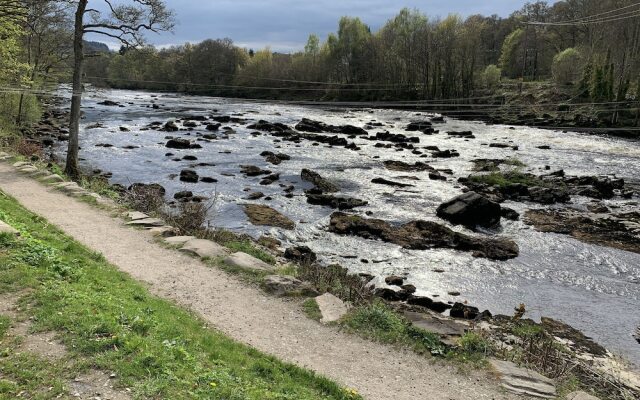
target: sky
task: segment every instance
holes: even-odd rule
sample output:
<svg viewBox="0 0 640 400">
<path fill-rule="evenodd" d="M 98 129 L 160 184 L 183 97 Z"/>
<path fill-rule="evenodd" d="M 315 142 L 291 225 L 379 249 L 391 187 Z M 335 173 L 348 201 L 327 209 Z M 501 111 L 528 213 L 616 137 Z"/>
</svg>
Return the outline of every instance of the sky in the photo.
<svg viewBox="0 0 640 400">
<path fill-rule="evenodd" d="M 329 33 L 336 31 L 339 18 L 345 16 L 359 17 L 375 31 L 404 7 L 415 8 L 432 17 L 443 17 L 451 13 L 456 13 L 464 17 L 475 14 L 507 16 L 527 2 L 525 0 L 331 0 L 165 0 L 167 4 L 175 13 L 177 22 L 173 33 L 148 34 L 147 39 L 151 44 L 162 47 L 187 43 L 196 43 L 209 38 L 231 38 L 237 46 L 256 49 L 270 46 L 273 51 L 286 52 L 294 52 L 302 49 L 310 33 L 318 34 L 323 41 Z M 89 37 L 88 39 L 101 41 L 116 49 L 120 46 L 98 37 Z M 92 8 L 98 8 L 103 0 L 93 0 L 89 2 Z"/>
</svg>

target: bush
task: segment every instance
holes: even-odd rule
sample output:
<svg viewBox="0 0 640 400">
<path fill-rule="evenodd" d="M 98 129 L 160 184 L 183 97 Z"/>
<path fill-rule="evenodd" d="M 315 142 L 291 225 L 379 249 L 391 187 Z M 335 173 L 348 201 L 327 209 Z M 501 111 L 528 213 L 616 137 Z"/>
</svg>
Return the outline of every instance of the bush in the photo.
<svg viewBox="0 0 640 400">
<path fill-rule="evenodd" d="M 43 156 L 43 149 L 40 143 L 24 139 L 20 139 L 15 145 L 15 149 L 19 154 L 29 158 L 41 159 Z"/>
<path fill-rule="evenodd" d="M 552 72 L 554 80 L 558 85 L 573 84 L 580 78 L 581 73 L 582 57 L 579 51 L 573 48 L 568 48 L 554 56 L 552 66 Z"/>
<path fill-rule="evenodd" d="M 492 63 L 491 65 L 487 66 L 482 74 L 482 81 L 485 87 L 489 89 L 493 90 L 497 88 L 501 80 L 502 70 Z"/>
</svg>

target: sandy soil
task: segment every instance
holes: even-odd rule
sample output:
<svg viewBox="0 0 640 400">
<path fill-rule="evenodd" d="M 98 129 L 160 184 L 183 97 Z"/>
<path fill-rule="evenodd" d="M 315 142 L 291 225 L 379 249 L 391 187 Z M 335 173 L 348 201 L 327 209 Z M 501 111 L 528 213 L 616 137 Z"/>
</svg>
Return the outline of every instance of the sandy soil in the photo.
<svg viewBox="0 0 640 400">
<path fill-rule="evenodd" d="M 482 372 L 460 373 L 456 368 L 430 361 L 414 353 L 367 341 L 339 331 L 335 328 L 323 326 L 302 314 L 298 303 L 267 296 L 258 289 L 249 287 L 221 270 L 207 267 L 198 260 L 158 245 L 148 233 L 126 227 L 122 221 L 89 205 L 68 197 L 29 178 L 18 174 L 7 163 L 0 163 L 0 189 L 15 198 L 28 209 L 42 216 L 88 247 L 103 254 L 109 262 L 136 279 L 147 283 L 152 292 L 195 311 L 216 328 L 233 338 L 286 361 L 311 369 L 361 393 L 367 399 L 413 400 L 418 399 L 438 400 L 479 399 L 510 399 L 516 397 L 502 392 L 497 382 Z"/>
</svg>

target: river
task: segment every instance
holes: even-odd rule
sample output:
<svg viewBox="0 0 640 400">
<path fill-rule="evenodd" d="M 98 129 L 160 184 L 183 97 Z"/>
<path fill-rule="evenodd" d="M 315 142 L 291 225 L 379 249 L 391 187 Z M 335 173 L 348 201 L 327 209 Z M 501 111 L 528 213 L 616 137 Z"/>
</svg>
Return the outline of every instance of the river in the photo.
<svg viewBox="0 0 640 400">
<path fill-rule="evenodd" d="M 373 217 L 396 222 L 423 219 L 445 223 L 435 216 L 435 209 L 442 202 L 461 193 L 457 178 L 472 174 L 473 159 L 513 157 L 525 164 L 524 171 L 541 174 L 547 165 L 552 170 L 563 169 L 571 175 L 611 175 L 636 181 L 640 175 L 640 142 L 579 133 L 495 125 L 446 118 L 446 123 L 435 126 L 442 131 L 471 130 L 477 138 L 471 141 L 442 134 L 430 135 L 403 130 L 408 122 L 425 117 L 413 111 L 327 108 L 148 92 L 113 90 L 90 90 L 84 96 L 82 128 L 100 122 L 104 127 L 80 131 L 82 166 L 112 172 L 111 182 L 126 185 L 136 182 L 158 182 L 167 189 L 169 199 L 176 191 L 185 190 L 217 199 L 211 216 L 213 225 L 257 236 L 267 233 L 285 244 L 304 244 L 316 251 L 323 262 L 342 264 L 354 272 L 367 272 L 380 278 L 392 274 L 404 275 L 418 289 L 417 294 L 435 296 L 444 301 L 464 301 L 495 313 L 512 314 L 514 306 L 525 303 L 528 317 L 536 319 L 543 315 L 559 319 L 579 329 L 612 351 L 640 365 L 640 346 L 631 335 L 640 323 L 640 254 L 584 243 L 565 235 L 538 232 L 522 222 L 503 220 L 500 234 L 515 240 L 520 248 L 520 257 L 507 261 L 495 261 L 473 257 L 468 253 L 447 249 L 420 251 L 405 250 L 396 245 L 352 237 L 337 236 L 326 231 L 332 209 L 308 204 L 302 190 L 311 186 L 300 179 L 301 168 L 309 168 L 338 184 L 342 194 L 367 200 L 369 205 L 355 210 L 359 215 L 369 211 Z M 212 115 L 239 116 L 252 122 L 260 119 L 294 125 L 304 117 L 336 125 L 352 124 L 360 127 L 373 120 L 385 124 L 382 128 L 369 129 L 371 134 L 381 130 L 421 137 L 419 146 L 434 145 L 442 149 L 456 149 L 461 157 L 443 159 L 423 158 L 410 152 L 374 147 L 375 143 L 362 138 L 353 139 L 362 150 L 354 151 L 341 147 L 313 146 L 311 141 L 287 142 L 265 133 L 254 137 L 244 123 L 224 123 L 235 131 L 229 138 L 201 143 L 202 149 L 178 150 L 165 148 L 166 135 L 196 139 L 195 132 L 206 132 L 201 125 L 192 131 L 168 132 L 140 129 L 154 121 L 165 121 L 187 115 Z M 248 222 L 240 204 L 246 204 L 247 189 L 264 193 L 273 199 L 253 201 L 271 206 L 297 222 L 293 231 L 254 226 Z M 451 169 L 454 173 L 445 181 L 428 180 L 425 172 L 402 173 L 385 170 L 383 160 L 423 161 L 438 169 Z M 240 173 L 240 165 L 255 165 L 280 173 L 280 182 L 267 186 L 259 184 L 260 178 L 248 178 Z M 216 165 L 196 167 L 198 175 L 216 178 L 218 183 L 184 183 L 173 177 L 191 164 L 204 162 Z M 420 180 L 410 181 L 415 187 L 402 190 L 372 184 L 371 179 L 378 176 L 397 181 L 399 175 L 419 175 Z M 266 163 L 260 153 L 265 150 L 287 153 L 292 159 L 276 166 Z M 603 202 L 609 206 L 631 207 L 639 201 L 637 192 L 632 200 L 614 199 Z M 506 206 L 521 212 L 541 205 L 507 202 Z M 170 151 L 178 156 L 195 155 L 199 161 L 174 161 L 164 154 Z M 294 196 L 287 199 L 278 183 L 296 186 Z M 519 149 L 488 147 L 492 141 L 517 145 Z M 585 204 L 591 199 L 572 197 L 572 207 Z M 106 99 L 120 103 L 125 107 L 98 105 Z M 113 144 L 111 148 L 95 147 L 99 142 Z M 460 297 L 448 296 L 449 291 L 460 291 Z M 549 150 L 537 149 L 542 145 L 551 146 Z M 154 100 L 160 109 L 149 107 Z M 130 131 L 120 131 L 122 125 Z"/>
</svg>

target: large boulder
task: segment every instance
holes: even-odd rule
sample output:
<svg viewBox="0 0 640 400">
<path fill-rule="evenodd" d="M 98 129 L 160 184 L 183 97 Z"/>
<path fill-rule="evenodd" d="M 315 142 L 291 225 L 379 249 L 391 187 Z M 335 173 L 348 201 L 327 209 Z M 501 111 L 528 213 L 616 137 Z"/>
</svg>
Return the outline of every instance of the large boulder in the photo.
<svg viewBox="0 0 640 400">
<path fill-rule="evenodd" d="M 454 198 L 440 205 L 437 210 L 437 215 L 442 218 L 456 225 L 463 225 L 472 229 L 478 226 L 487 227 L 491 227 L 499 224 L 501 216 L 501 206 L 498 204 L 477 193 L 470 191 Z"/>
<path fill-rule="evenodd" d="M 406 249 L 419 250 L 425 250 L 435 248 L 450 248 L 462 251 L 472 251 L 473 256 L 499 260 L 511 259 L 519 255 L 519 249 L 516 243 L 509 239 L 490 237 L 492 238 L 470 236 L 454 231 L 447 227 L 431 221 L 416 220 L 400 225 L 392 224 L 384 220 L 363 218 L 357 215 L 336 212 L 331 215 L 329 231 L 341 235 L 352 235 L 375 240 L 381 240 L 399 245 Z"/>
</svg>

